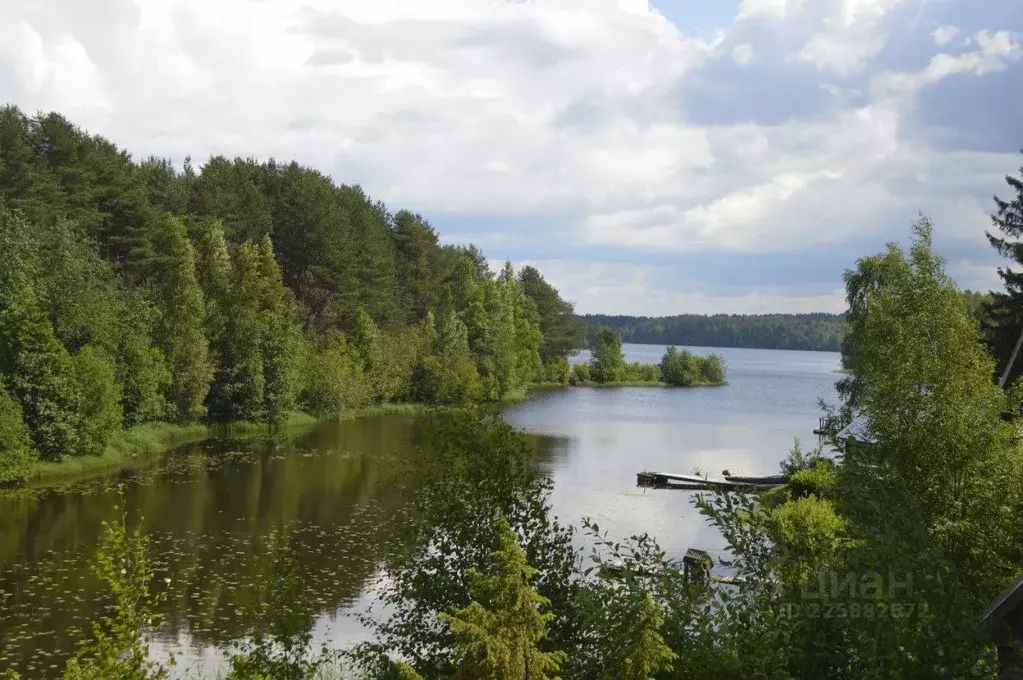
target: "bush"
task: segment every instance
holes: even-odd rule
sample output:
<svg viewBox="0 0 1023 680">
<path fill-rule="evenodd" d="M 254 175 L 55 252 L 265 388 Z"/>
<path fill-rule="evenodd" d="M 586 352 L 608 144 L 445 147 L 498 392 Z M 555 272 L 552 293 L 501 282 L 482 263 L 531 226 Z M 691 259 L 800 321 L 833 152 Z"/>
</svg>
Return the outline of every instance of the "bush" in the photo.
<svg viewBox="0 0 1023 680">
<path fill-rule="evenodd" d="M 571 368 L 566 357 L 560 356 L 552 358 L 543 366 L 539 382 L 552 383 L 564 385 L 570 383 L 571 373 Z"/>
<path fill-rule="evenodd" d="M 591 378 L 588 364 L 580 363 L 582 364 L 577 364 L 572 367 L 569 383 L 572 385 L 581 385 L 589 382 Z"/>
<path fill-rule="evenodd" d="M 661 379 L 661 372 L 659 366 L 652 364 L 647 364 L 638 362 L 634 362 L 626 366 L 624 379 L 628 381 L 645 382 L 659 382 Z"/>
<path fill-rule="evenodd" d="M 669 385 L 682 386 L 690 386 L 700 382 L 700 358 L 686 350 L 679 351 L 675 346 L 668 346 L 660 364 L 660 370 L 663 381 Z"/>
<path fill-rule="evenodd" d="M 721 384 L 725 382 L 725 366 L 723 358 L 720 355 L 712 353 L 703 358 L 702 365 L 700 368 L 700 374 L 704 381 L 711 384 Z"/>
<path fill-rule="evenodd" d="M 794 472 L 791 477 L 788 485 L 793 497 L 803 497 L 812 495 L 826 499 L 834 498 L 837 479 L 837 469 L 832 461 L 825 459 L 817 459 L 812 467 Z"/>
<path fill-rule="evenodd" d="M 302 371 L 302 387 L 299 397 L 299 403 L 304 410 L 320 418 L 339 417 L 348 409 L 368 405 L 372 399 L 370 388 L 362 369 L 361 360 L 344 339 L 340 338 L 337 342 L 320 351 L 310 348 L 303 352 Z"/>
</svg>

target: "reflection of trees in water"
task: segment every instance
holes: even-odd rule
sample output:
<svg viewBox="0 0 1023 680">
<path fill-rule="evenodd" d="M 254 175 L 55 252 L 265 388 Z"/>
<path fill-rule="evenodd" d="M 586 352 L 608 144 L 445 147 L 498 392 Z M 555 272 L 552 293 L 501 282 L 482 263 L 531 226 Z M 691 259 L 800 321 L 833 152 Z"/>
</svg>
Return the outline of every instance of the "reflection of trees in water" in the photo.
<svg viewBox="0 0 1023 680">
<path fill-rule="evenodd" d="M 177 450 L 161 469 L 137 475 L 125 491 L 129 520 L 142 513 L 146 531 L 152 535 L 151 554 L 157 577 L 154 590 L 169 594 L 164 607 L 171 635 L 187 631 L 196 645 L 221 645 L 249 634 L 258 618 L 275 573 L 271 556 L 285 549 L 296 565 L 303 592 L 291 598 L 292 627 L 309 628 L 321 613 L 337 611 L 358 597 L 389 545 L 381 530 L 397 509 L 391 478 L 413 437 L 409 423 L 396 418 L 370 418 L 322 426 L 290 438 L 213 442 Z M 102 520 L 110 518 L 117 494 L 101 488 L 92 492 L 48 493 L 0 498 L 0 665 L 37 660 L 29 675 L 45 677 L 50 663 L 60 666 L 77 638 L 72 629 L 85 627 L 101 610 L 105 590 L 89 571 Z"/>
</svg>

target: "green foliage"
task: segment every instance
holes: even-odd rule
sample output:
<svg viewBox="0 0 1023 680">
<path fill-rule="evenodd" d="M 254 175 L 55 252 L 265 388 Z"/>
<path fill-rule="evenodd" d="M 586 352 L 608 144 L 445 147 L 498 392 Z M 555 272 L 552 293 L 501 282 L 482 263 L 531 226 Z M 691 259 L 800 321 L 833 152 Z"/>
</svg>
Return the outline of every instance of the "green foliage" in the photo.
<svg viewBox="0 0 1023 680">
<path fill-rule="evenodd" d="M 661 381 L 661 370 L 658 365 L 650 364 L 646 364 L 639 362 L 633 362 L 626 365 L 622 380 L 633 382 L 644 382 L 655 383 Z"/>
<path fill-rule="evenodd" d="M 116 378 L 116 370 L 113 361 L 101 351 L 89 344 L 80 349 L 73 359 L 75 377 L 82 400 L 80 413 L 82 418 L 82 428 L 80 433 L 78 454 L 95 455 L 102 454 L 113 437 L 120 431 L 122 424 L 122 389 Z"/>
<path fill-rule="evenodd" d="M 413 383 L 420 401 L 444 404 L 465 404 L 480 400 L 483 396 L 483 384 L 469 350 L 467 327 L 455 313 L 451 310 L 436 330 L 436 337 L 431 353 L 421 359 L 413 374 Z"/>
<path fill-rule="evenodd" d="M 716 354 L 710 354 L 704 357 L 695 354 L 685 349 L 680 351 L 674 346 L 668 346 L 659 366 L 661 378 L 666 384 L 680 386 L 707 385 L 720 385 L 725 383 L 725 370 L 723 358 Z"/>
<path fill-rule="evenodd" d="M 123 423 L 127 428 L 166 417 L 168 406 L 164 396 L 171 383 L 172 376 L 162 350 L 153 345 L 153 334 L 158 313 L 155 307 L 140 294 L 128 292 L 124 295 L 121 316 L 122 328 L 116 355 L 117 380 L 122 386 Z"/>
<path fill-rule="evenodd" d="M 838 474 L 835 465 L 830 460 L 820 459 L 813 466 L 792 472 L 788 485 L 794 497 L 814 495 L 820 498 L 831 498 L 835 497 Z"/>
<path fill-rule="evenodd" d="M 590 365 L 583 363 L 573 365 L 569 381 L 571 385 L 583 385 L 591 380 L 590 369 Z"/>
<path fill-rule="evenodd" d="M 194 249 L 187 238 L 185 228 L 181 221 L 171 217 L 165 217 L 153 230 L 151 237 L 157 259 L 152 267 L 160 318 L 154 338 L 165 357 L 171 376 L 171 381 L 166 393 L 170 418 L 178 423 L 202 418 L 205 414 L 204 401 L 209 391 L 213 373 L 208 343 L 204 333 L 205 311 L 203 295 L 196 276 Z"/>
<path fill-rule="evenodd" d="M 726 373 L 724 359 L 719 355 L 715 353 L 711 353 L 704 357 L 700 369 L 700 374 L 703 382 L 714 385 L 720 384 L 724 384 L 726 379 Z"/>
<path fill-rule="evenodd" d="M 386 577 L 382 601 L 388 616 L 372 623 L 378 643 L 360 648 L 361 658 L 377 659 L 381 653 L 404 659 L 423 677 L 453 677 L 456 673 L 455 653 L 456 639 L 451 628 L 437 619 L 438 613 L 463 611 L 477 595 L 484 610 L 500 619 L 527 605 L 525 600 L 496 599 L 483 591 L 464 577 L 471 571 L 494 576 L 492 553 L 503 549 L 509 557 L 508 535 L 494 519 L 502 516 L 521 540 L 527 564 L 536 564 L 539 571 L 529 577 L 521 564 L 518 574 L 506 562 L 497 584 L 526 586 L 526 578 L 558 615 L 545 623 L 548 637 L 538 645 L 543 652 L 567 648 L 576 635 L 572 576 L 576 565 L 570 532 L 549 517 L 550 481 L 537 476 L 530 442 L 504 422 L 475 411 L 444 409 L 425 414 L 421 420 L 424 446 L 401 472 L 397 482 L 410 511 L 409 522 L 394 527 L 396 542 L 410 547 L 389 556 L 383 566 Z M 536 640 L 538 611 L 519 610 L 527 618 L 516 618 L 511 638 Z M 522 646 L 512 655 L 521 659 L 526 652 Z M 495 623 L 477 607 L 472 611 Z M 528 592 L 520 587 L 515 598 Z"/>
<path fill-rule="evenodd" d="M 543 365 L 540 376 L 537 382 L 550 383 L 565 385 L 569 384 L 572 374 L 572 370 L 567 358 L 563 356 L 555 356 L 549 360 Z"/>
<path fill-rule="evenodd" d="M 595 337 L 592 349 L 592 358 L 590 362 L 590 376 L 593 381 L 599 383 L 609 383 L 622 381 L 625 375 L 625 363 L 622 351 L 622 340 L 614 331 L 605 328 L 600 330 Z"/>
<path fill-rule="evenodd" d="M 9 394 L 0 380 L 0 487 L 19 482 L 26 476 L 29 464 L 35 460 L 37 456 L 32 444 L 28 429 L 23 421 L 21 406 L 16 399 Z"/>
<path fill-rule="evenodd" d="M 617 332 L 625 342 L 631 343 L 699 347 L 742 347 L 776 349 L 838 351 L 842 342 L 845 318 L 840 314 L 812 313 L 798 314 L 729 315 L 724 314 L 706 315 L 689 314 L 665 317 L 614 316 L 591 314 L 578 317 L 585 325 L 591 339 L 600 328 L 608 327 Z"/>
<path fill-rule="evenodd" d="M 79 412 L 82 398 L 75 379 L 73 359 L 56 337 L 34 286 L 35 277 L 33 244 L 28 240 L 29 226 L 18 216 L 0 207 L 0 374 L 6 383 L 8 391 L 18 400 L 34 444 L 44 459 L 56 460 L 77 451 L 80 443 L 81 419 Z"/>
<path fill-rule="evenodd" d="M 574 304 L 562 299 L 557 289 L 544 279 L 541 273 L 533 267 L 526 265 L 519 271 L 518 280 L 523 292 L 536 306 L 539 326 L 543 341 L 540 351 L 542 361 L 547 364 L 557 357 L 565 358 L 585 341 L 585 326 L 574 317 Z"/>
<path fill-rule="evenodd" d="M 456 670 L 455 677 L 461 678 L 502 680 L 506 678 L 514 678 L 523 680 L 553 678 L 564 660 L 564 652 L 545 652 L 538 646 L 546 635 L 546 626 L 554 614 L 540 612 L 550 603 L 533 589 L 531 582 L 536 570 L 527 563 L 525 553 L 506 520 L 500 519 L 497 528 L 500 547 L 491 554 L 487 574 L 469 570 L 466 575 L 472 600 L 469 605 L 438 615 L 440 620 L 448 624 L 455 638 L 454 663 Z"/>
<path fill-rule="evenodd" d="M 361 358 L 342 336 L 324 348 L 320 350 L 305 344 L 300 357 L 300 370 L 302 389 L 298 400 L 302 409 L 320 418 L 338 418 L 348 410 L 367 405 L 372 402 L 372 394 L 364 374 Z"/>
<path fill-rule="evenodd" d="M 939 545 L 962 564 L 963 569 L 996 578 L 1012 574 L 1009 557 L 1017 538 L 1004 519 L 1023 499 L 1023 479 L 1016 447 L 1011 445 L 1009 427 L 999 416 L 1009 407 L 1005 395 L 991 382 L 994 364 L 981 345 L 976 325 L 969 317 L 954 285 L 944 272 L 942 260 L 931 252 L 931 224 L 923 218 L 913 226 L 914 241 L 907 256 L 893 244 L 882 258 L 889 274 L 884 286 L 869 298 L 870 310 L 858 327 L 860 404 L 869 417 L 869 429 L 877 443 L 875 454 L 887 477 L 916 499 Z"/>
<path fill-rule="evenodd" d="M 156 609 L 165 596 L 151 594 L 150 589 L 153 577 L 148 551 L 149 538 L 138 529 L 129 535 L 126 527 L 127 513 L 119 506 L 114 507 L 122 513 L 120 519 L 112 523 L 103 522 L 103 532 L 95 565 L 95 575 L 109 588 L 112 614 L 93 623 L 91 637 L 68 663 L 63 677 L 67 680 L 105 680 L 111 678 L 127 680 L 158 680 L 168 677 L 167 669 L 149 659 L 149 631 L 158 625 Z"/>
</svg>

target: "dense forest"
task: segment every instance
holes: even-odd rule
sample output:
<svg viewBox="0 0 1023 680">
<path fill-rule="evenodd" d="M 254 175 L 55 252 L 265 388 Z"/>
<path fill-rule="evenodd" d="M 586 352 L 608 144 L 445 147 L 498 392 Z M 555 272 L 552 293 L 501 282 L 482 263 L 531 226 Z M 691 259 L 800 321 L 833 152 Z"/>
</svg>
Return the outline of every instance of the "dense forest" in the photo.
<svg viewBox="0 0 1023 680">
<path fill-rule="evenodd" d="M 392 212 L 354 185 L 338 185 L 321 173 L 298 164 L 213 157 L 197 169 L 187 159 L 181 171 L 166 159 L 150 158 L 137 162 L 108 140 L 84 132 L 56 112 L 29 117 L 15 107 L 0 108 L 0 483 L 16 481 L 33 461 L 101 453 L 123 430 L 161 421 L 173 423 L 253 421 L 279 425 L 298 410 L 323 418 L 380 402 L 470 403 L 506 399 L 533 381 L 568 383 L 568 355 L 584 337 L 570 304 L 532 267 L 493 273 L 476 246 L 442 246 L 427 219 L 406 210 Z"/>
<path fill-rule="evenodd" d="M 590 328 L 590 337 L 598 327 L 610 327 L 620 334 L 625 342 L 644 344 L 671 344 L 687 346 L 839 351 L 845 323 L 844 315 L 838 314 L 814 313 L 815 314 L 707 315 L 687 314 L 664 317 L 642 317 L 589 314 L 577 317 Z"/>
</svg>

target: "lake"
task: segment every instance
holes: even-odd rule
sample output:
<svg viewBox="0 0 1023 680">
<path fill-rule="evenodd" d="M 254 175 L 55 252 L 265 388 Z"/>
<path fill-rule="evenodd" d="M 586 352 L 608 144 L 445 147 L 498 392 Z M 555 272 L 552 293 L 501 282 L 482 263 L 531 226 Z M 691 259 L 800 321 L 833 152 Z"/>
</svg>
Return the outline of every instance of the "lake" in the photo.
<svg viewBox="0 0 1023 680">
<path fill-rule="evenodd" d="M 158 639 L 157 654 L 178 653 L 175 674 L 216 667 L 222 654 L 216 649 L 244 634 L 244 622 L 267 564 L 267 551 L 284 532 L 309 575 L 307 615 L 317 638 L 341 645 L 365 637 L 363 626 L 346 613 L 362 611 L 371 600 L 378 563 L 392 547 L 380 538 L 385 527 L 402 515 L 388 475 L 418 441 L 410 418 L 382 416 L 321 425 L 286 436 L 243 441 L 215 440 L 181 448 L 137 467 L 56 490 L 0 496 L 0 671 L 12 665 L 34 677 L 56 677 L 75 638 L 72 628 L 84 626 L 97 612 L 101 588 L 88 570 L 104 519 L 113 519 L 118 498 L 114 485 L 122 483 L 130 521 L 140 510 L 149 531 L 158 591 L 167 593 L 168 626 Z M 697 353 L 718 352 L 726 361 L 729 386 L 705 388 L 572 388 L 539 392 L 504 411 L 505 420 L 535 436 L 539 468 L 554 480 L 553 509 L 563 521 L 577 524 L 586 516 L 620 537 L 649 531 L 672 556 L 692 546 L 720 552 L 721 540 L 690 506 L 688 492 L 636 489 L 634 476 L 642 469 L 687 473 L 697 469 L 719 476 L 722 469 L 749 474 L 774 474 L 796 437 L 812 448 L 820 398 L 833 400 L 840 359 L 837 353 L 692 347 Z M 625 344 L 627 360 L 657 363 L 665 347 Z"/>
</svg>

